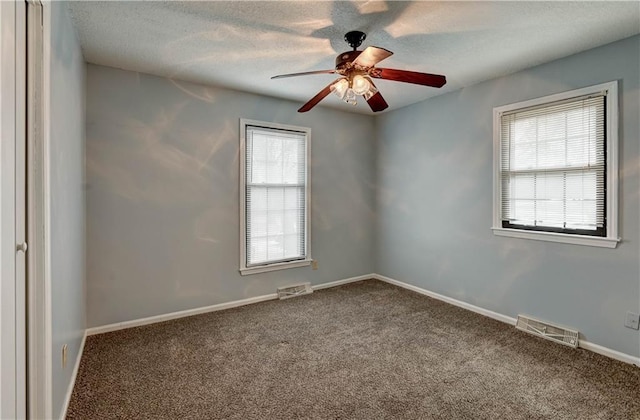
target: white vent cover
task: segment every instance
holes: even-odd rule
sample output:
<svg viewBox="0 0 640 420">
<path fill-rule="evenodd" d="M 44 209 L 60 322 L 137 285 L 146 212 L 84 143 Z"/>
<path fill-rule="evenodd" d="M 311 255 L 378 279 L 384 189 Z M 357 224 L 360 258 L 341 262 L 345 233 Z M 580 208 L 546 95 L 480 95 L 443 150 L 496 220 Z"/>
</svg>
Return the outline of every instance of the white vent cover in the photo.
<svg viewBox="0 0 640 420">
<path fill-rule="evenodd" d="M 283 287 L 277 289 L 278 299 L 285 299 L 297 296 L 309 294 L 313 292 L 313 290 L 310 283 L 305 283 L 301 284 Z"/>
<path fill-rule="evenodd" d="M 578 346 L 579 335 L 578 331 L 573 330 L 546 322 L 522 315 L 518 315 L 516 324 L 516 328 L 521 330 L 544 338 L 553 341 L 575 348 Z"/>
</svg>

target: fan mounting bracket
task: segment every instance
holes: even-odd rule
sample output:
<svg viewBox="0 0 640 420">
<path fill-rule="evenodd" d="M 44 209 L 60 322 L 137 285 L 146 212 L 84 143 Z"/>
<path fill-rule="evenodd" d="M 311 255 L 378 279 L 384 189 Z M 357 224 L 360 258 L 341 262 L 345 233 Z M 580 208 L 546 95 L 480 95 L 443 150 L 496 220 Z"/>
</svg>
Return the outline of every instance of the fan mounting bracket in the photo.
<svg viewBox="0 0 640 420">
<path fill-rule="evenodd" d="M 359 47 L 366 38 L 366 34 L 364 32 L 358 31 L 351 31 L 347 33 L 346 33 L 344 37 L 344 40 L 352 47 L 354 51 Z"/>
</svg>

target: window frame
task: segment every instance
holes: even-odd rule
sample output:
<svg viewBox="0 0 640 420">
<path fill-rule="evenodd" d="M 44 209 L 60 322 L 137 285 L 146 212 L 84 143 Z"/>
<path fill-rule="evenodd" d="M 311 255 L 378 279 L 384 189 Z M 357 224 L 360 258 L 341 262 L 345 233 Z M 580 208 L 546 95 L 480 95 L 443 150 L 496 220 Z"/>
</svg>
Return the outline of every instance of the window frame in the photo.
<svg viewBox="0 0 640 420">
<path fill-rule="evenodd" d="M 311 134 L 311 128 L 240 118 L 240 145 L 239 149 L 240 173 L 239 193 L 240 215 L 240 266 L 239 270 L 241 275 L 247 275 L 306 266 L 312 264 L 311 249 L 311 242 L 310 219 L 311 215 L 310 206 L 311 187 L 310 180 Z M 305 198 L 305 213 L 304 234 L 305 254 L 304 258 L 290 261 L 267 262 L 257 265 L 247 266 L 247 242 L 246 233 L 247 229 L 246 206 L 246 163 L 246 133 L 247 127 L 256 127 L 274 130 L 292 131 L 305 135 Z"/>
<path fill-rule="evenodd" d="M 619 123 L 618 100 L 618 81 L 613 81 L 600 84 L 528 100 L 493 108 L 493 225 L 492 230 L 495 236 L 500 236 L 547 241 L 599 247 L 615 248 L 620 240 L 618 236 L 618 209 L 619 205 L 618 182 L 619 175 L 618 156 L 618 127 Z M 600 93 L 607 92 L 605 99 L 606 143 L 605 178 L 606 176 L 605 212 L 606 236 L 595 236 L 547 231 L 502 227 L 502 218 L 501 147 L 502 143 L 501 132 L 501 117 L 503 113 L 536 106 L 551 105 L 556 102 L 587 95 Z"/>
</svg>

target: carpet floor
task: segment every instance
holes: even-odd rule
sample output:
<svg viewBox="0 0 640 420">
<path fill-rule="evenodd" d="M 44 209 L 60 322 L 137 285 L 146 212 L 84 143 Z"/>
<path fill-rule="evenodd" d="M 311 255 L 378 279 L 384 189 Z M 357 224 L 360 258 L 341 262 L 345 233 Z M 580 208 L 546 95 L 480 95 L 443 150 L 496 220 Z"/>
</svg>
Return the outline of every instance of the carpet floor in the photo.
<svg viewBox="0 0 640 420">
<path fill-rule="evenodd" d="M 509 419 L 640 419 L 640 369 L 584 350 L 576 350 L 525 334 L 510 326 L 451 305 L 379 281 L 366 280 L 283 301 L 271 301 L 151 325 L 88 337 L 68 412 L 68 419 Z"/>
</svg>

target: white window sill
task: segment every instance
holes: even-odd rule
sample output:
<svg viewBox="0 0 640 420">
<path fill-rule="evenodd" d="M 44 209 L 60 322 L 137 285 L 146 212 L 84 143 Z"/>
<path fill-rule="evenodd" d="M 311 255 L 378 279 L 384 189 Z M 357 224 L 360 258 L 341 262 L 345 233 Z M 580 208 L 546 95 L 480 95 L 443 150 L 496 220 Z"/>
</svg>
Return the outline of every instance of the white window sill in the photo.
<svg viewBox="0 0 640 420">
<path fill-rule="evenodd" d="M 582 235 L 575 235 L 559 233 L 549 232 L 529 231 L 517 229 L 497 228 L 492 228 L 494 235 L 499 236 L 546 241 L 572 244 L 579 245 L 599 247 L 610 248 L 615 248 L 620 240 L 619 238 L 597 237 L 593 237 Z"/>
<path fill-rule="evenodd" d="M 310 265 L 312 263 L 312 259 L 308 259 L 304 260 L 300 260 L 289 262 L 276 263 L 258 266 L 248 267 L 244 267 L 240 269 L 240 274 L 244 276 L 254 274 L 287 269 L 301 267 Z"/>
</svg>

